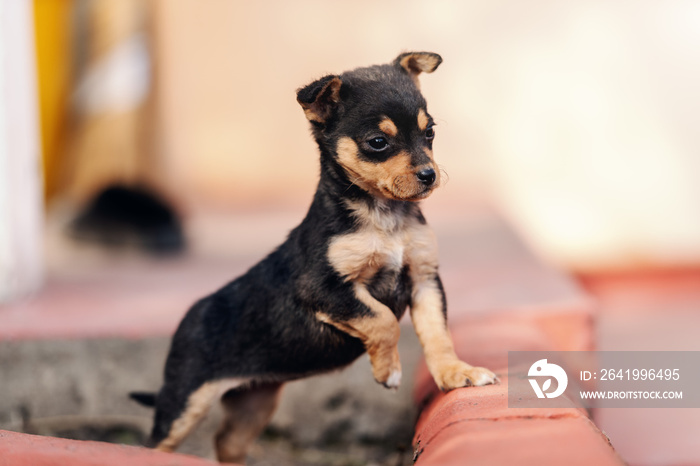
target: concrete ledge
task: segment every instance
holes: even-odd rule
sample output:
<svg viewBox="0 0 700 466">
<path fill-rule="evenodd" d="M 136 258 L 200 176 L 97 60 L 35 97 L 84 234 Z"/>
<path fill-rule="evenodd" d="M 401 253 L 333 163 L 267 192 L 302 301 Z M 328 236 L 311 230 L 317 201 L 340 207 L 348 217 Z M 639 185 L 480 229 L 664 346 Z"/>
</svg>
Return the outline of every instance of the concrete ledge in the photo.
<svg viewBox="0 0 700 466">
<path fill-rule="evenodd" d="M 468 243 L 473 245 L 483 241 L 488 251 L 471 251 L 458 273 L 447 274 L 446 286 L 449 303 L 449 320 L 456 351 L 459 357 L 473 365 L 485 366 L 497 373 L 502 383 L 490 386 L 464 388 L 441 394 L 436 387 L 423 361 L 418 368 L 414 394 L 417 404 L 423 408 L 416 426 L 414 441 L 415 465 L 496 465 L 511 464 L 539 466 L 554 465 L 624 465 L 605 435 L 589 420 L 587 412 L 572 404 L 566 408 L 508 408 L 508 351 L 586 351 L 595 349 L 594 318 L 594 301 L 569 277 L 539 261 L 506 226 L 502 224 Z M 531 398 L 528 392 L 523 398 Z"/>
<path fill-rule="evenodd" d="M 417 424 L 414 439 L 414 455 L 417 465 L 493 465 L 512 464 L 540 466 L 545 465 L 624 465 L 601 431 L 587 418 L 587 412 L 573 404 L 566 408 L 508 408 L 507 350 L 550 350 L 559 347 L 552 339 L 547 338 L 545 330 L 535 325 L 495 323 L 491 322 L 477 325 L 459 325 L 453 332 L 457 353 L 470 363 L 487 366 L 496 372 L 501 381 L 497 385 L 463 388 L 444 393 L 438 391 L 424 364 L 420 367 L 416 387 L 416 398 L 424 407 Z M 584 325 L 578 326 L 571 324 L 559 328 L 572 330 L 578 328 L 584 336 L 591 331 Z M 526 393 L 522 398 L 530 398 L 532 394 Z M 586 340 L 579 334 L 579 341 Z"/>
<path fill-rule="evenodd" d="M 534 406 L 530 408 L 509 408 L 507 403 L 508 393 L 508 376 L 505 369 L 501 371 L 496 371 L 500 380 L 498 384 L 481 387 L 473 387 L 453 390 L 447 393 L 439 393 L 422 413 L 416 426 L 415 443 L 429 444 L 445 426 L 467 421 L 480 420 L 529 419 L 551 419 L 587 417 L 586 411 L 577 407 L 572 403 L 567 408 L 538 408 Z M 524 397 L 532 397 L 529 392 Z"/>
<path fill-rule="evenodd" d="M 576 466 L 621 466 L 625 464 L 617 455 L 608 442 L 606 437 L 586 418 L 582 416 L 573 417 L 477 419 L 447 424 L 431 440 L 419 443 L 416 452 L 416 466 L 441 465 L 499 466 L 510 464 L 525 466 L 559 465 Z"/>
</svg>

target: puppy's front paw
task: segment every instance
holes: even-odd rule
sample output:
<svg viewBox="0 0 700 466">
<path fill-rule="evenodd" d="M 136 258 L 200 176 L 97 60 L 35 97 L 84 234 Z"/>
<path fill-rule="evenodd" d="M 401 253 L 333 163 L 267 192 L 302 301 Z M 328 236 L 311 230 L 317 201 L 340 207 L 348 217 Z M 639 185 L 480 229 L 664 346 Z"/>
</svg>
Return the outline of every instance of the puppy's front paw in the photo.
<svg viewBox="0 0 700 466">
<path fill-rule="evenodd" d="M 398 352 L 395 348 L 388 357 L 381 359 L 371 359 L 374 377 L 377 382 L 390 389 L 396 389 L 400 386 L 402 375 L 401 365 L 399 358 Z"/>
<path fill-rule="evenodd" d="M 401 367 L 392 369 L 389 376 L 383 384 L 387 388 L 395 390 L 399 388 L 401 382 L 402 376 Z"/>
<path fill-rule="evenodd" d="M 473 367 L 461 361 L 454 361 L 456 362 L 446 364 L 439 368 L 435 376 L 435 381 L 442 391 L 448 391 L 456 388 L 470 386 L 481 386 L 496 383 L 498 380 L 495 374 L 486 368 L 480 367 Z"/>
</svg>

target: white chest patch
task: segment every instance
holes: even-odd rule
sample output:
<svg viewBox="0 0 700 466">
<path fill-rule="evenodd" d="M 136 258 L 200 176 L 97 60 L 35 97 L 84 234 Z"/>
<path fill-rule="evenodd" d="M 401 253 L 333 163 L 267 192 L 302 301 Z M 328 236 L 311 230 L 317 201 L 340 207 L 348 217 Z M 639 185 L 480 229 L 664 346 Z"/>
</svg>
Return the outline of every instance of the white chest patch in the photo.
<svg viewBox="0 0 700 466">
<path fill-rule="evenodd" d="M 404 239 L 401 233 L 392 235 L 372 228 L 363 228 L 358 231 L 336 237 L 331 242 L 328 252 L 329 261 L 335 270 L 342 276 L 348 280 L 370 280 L 381 268 L 387 268 L 393 271 L 397 271 L 401 269 L 404 263 L 404 254 L 405 248 Z"/>
<path fill-rule="evenodd" d="M 330 263 L 337 272 L 348 281 L 368 282 L 381 268 L 396 272 L 400 271 L 405 264 L 412 262 L 414 237 L 417 229 L 427 229 L 426 225 L 420 225 L 416 218 L 402 214 L 396 214 L 380 207 L 371 208 L 358 204 L 349 205 L 355 213 L 358 223 L 358 228 L 354 232 L 334 237 L 331 241 L 328 251 L 328 258 Z"/>
</svg>

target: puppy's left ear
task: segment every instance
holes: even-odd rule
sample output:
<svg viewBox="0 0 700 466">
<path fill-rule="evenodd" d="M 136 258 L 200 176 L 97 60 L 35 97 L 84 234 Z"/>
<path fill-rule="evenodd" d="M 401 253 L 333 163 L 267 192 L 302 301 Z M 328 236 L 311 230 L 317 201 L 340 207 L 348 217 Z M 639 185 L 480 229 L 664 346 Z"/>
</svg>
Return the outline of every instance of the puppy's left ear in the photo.
<svg viewBox="0 0 700 466">
<path fill-rule="evenodd" d="M 297 91 L 297 100 L 304 110 L 306 116 L 309 121 L 322 124 L 329 118 L 340 103 L 340 90 L 342 82 L 338 76 L 330 75 L 320 79 Z"/>
<path fill-rule="evenodd" d="M 402 68 L 407 72 L 417 86 L 419 87 L 418 77 L 422 72 L 431 73 L 436 70 L 442 61 L 441 56 L 435 53 L 427 52 L 408 52 L 400 55 L 395 59 L 393 64 Z"/>
</svg>

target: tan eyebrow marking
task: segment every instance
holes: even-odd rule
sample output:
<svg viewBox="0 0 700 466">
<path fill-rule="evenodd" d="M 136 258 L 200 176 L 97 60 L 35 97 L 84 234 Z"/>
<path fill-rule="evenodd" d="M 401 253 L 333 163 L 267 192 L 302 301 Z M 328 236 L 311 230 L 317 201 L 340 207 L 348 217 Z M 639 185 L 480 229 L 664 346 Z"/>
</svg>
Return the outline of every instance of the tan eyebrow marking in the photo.
<svg viewBox="0 0 700 466">
<path fill-rule="evenodd" d="M 422 131 L 426 129 L 429 122 L 428 118 L 424 110 L 420 108 L 418 115 L 417 120 L 419 128 Z"/>
<path fill-rule="evenodd" d="M 379 124 L 379 129 L 389 136 L 394 137 L 398 134 L 398 130 L 395 124 L 391 119 L 387 117 L 387 118 L 383 119 Z"/>
</svg>

